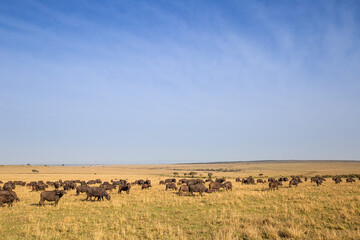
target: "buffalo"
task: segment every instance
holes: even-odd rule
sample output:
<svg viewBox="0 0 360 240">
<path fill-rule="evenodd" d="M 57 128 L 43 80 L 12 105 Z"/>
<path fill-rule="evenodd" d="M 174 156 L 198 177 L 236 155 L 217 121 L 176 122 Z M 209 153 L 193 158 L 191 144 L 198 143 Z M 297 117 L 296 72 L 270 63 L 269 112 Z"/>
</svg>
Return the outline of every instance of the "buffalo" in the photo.
<svg viewBox="0 0 360 240">
<path fill-rule="evenodd" d="M 86 183 L 89 185 L 95 184 L 98 183 L 94 180 L 90 180 Z"/>
<path fill-rule="evenodd" d="M 275 178 L 268 178 L 268 181 L 269 183 L 275 181 Z"/>
<path fill-rule="evenodd" d="M 63 190 L 67 190 L 65 191 L 72 189 L 76 189 L 77 185 L 74 181 L 65 181 L 64 184 L 63 188 L 65 189 Z"/>
<path fill-rule="evenodd" d="M 151 186 L 152 188 L 151 184 L 144 184 L 146 183 L 142 184 L 141 190 L 142 189 L 143 190 L 144 189 L 148 189 L 149 190 Z"/>
<path fill-rule="evenodd" d="M 225 190 L 232 190 L 232 183 L 229 181 L 227 181 L 223 183 L 222 186 Z"/>
<path fill-rule="evenodd" d="M 115 181 L 111 180 L 111 181 L 114 186 L 117 185 L 122 185 L 127 184 L 127 180 L 119 179 L 121 180 Z"/>
<path fill-rule="evenodd" d="M 90 198 L 91 201 L 93 197 L 99 201 L 104 199 L 104 197 L 108 200 L 110 200 L 110 196 L 106 191 L 104 188 L 100 187 L 91 187 L 87 189 L 87 196 L 85 200 L 88 200 Z"/>
<path fill-rule="evenodd" d="M 320 186 L 322 184 L 322 180 L 319 178 L 314 181 L 317 185 L 318 186 Z"/>
<path fill-rule="evenodd" d="M 175 184 L 176 183 L 167 183 L 166 186 L 166 192 L 168 189 L 177 190 L 177 188 Z"/>
<path fill-rule="evenodd" d="M 209 183 L 209 192 L 212 192 L 216 190 L 219 191 L 221 187 L 223 187 L 221 183 L 219 182 L 213 182 Z"/>
<path fill-rule="evenodd" d="M 141 179 L 140 180 L 136 180 L 135 183 L 135 184 L 140 185 L 144 184 L 145 181 Z"/>
<path fill-rule="evenodd" d="M 223 177 L 224 178 L 216 178 L 215 182 L 222 183 L 226 181 L 227 180 Z"/>
<path fill-rule="evenodd" d="M 62 197 L 62 196 L 66 194 L 67 193 L 63 190 L 55 190 L 53 191 L 45 191 L 40 194 L 40 197 L 39 206 L 43 206 L 45 205 L 44 203 L 45 199 L 47 201 L 55 201 L 55 205 L 56 207 L 59 201 Z"/>
<path fill-rule="evenodd" d="M 272 191 L 270 190 L 275 190 L 275 188 L 278 189 L 278 187 L 281 183 L 279 181 L 275 180 L 274 181 L 270 181 L 269 184 L 269 190 Z"/>
<path fill-rule="evenodd" d="M 250 177 L 247 178 L 242 180 L 242 183 L 245 184 L 255 184 L 255 182 L 254 178 Z"/>
<path fill-rule="evenodd" d="M 299 179 L 293 179 L 295 178 L 291 179 L 289 183 L 289 185 L 290 189 L 292 185 L 296 186 L 297 187 L 300 182 Z"/>
<path fill-rule="evenodd" d="M 189 186 L 185 185 L 181 185 L 183 186 L 180 186 L 179 191 L 179 193 L 180 197 L 182 192 L 187 192 L 189 195 Z"/>
<path fill-rule="evenodd" d="M 165 184 L 170 183 L 176 183 L 176 179 L 172 178 L 174 179 L 167 179 L 165 180 Z"/>
<path fill-rule="evenodd" d="M 189 193 L 192 195 L 194 195 L 194 192 L 199 192 L 200 196 L 202 196 L 202 193 L 207 192 L 209 192 L 209 190 L 205 187 L 206 186 L 200 183 L 197 184 L 193 185 L 190 185 L 189 188 Z"/>
<path fill-rule="evenodd" d="M 82 186 L 78 186 L 76 189 L 76 194 L 79 195 L 81 193 L 86 193 L 88 189 L 89 188 L 91 188 L 89 186 L 85 185 L 80 185 Z"/>
<path fill-rule="evenodd" d="M 131 184 L 127 183 L 128 184 L 120 185 L 118 189 L 118 192 L 120 195 L 122 191 L 124 191 L 128 194 L 129 194 L 131 186 Z"/>
<path fill-rule="evenodd" d="M 189 179 L 191 180 L 186 180 L 185 182 L 188 186 L 197 184 L 201 183 L 202 185 L 204 182 L 204 181 L 200 179 Z"/>
<path fill-rule="evenodd" d="M 14 188 L 15 190 L 15 184 L 13 182 L 9 181 L 10 182 L 6 182 L 3 186 L 3 190 L 12 191 Z"/>
<path fill-rule="evenodd" d="M 13 191 L 1 190 L 0 193 L 0 197 L 3 199 L 0 201 L 0 205 L 2 205 L 4 203 L 8 204 L 8 206 L 12 206 L 14 201 L 20 201 L 20 200 L 17 196 L 17 194 Z"/>
<path fill-rule="evenodd" d="M 334 177 L 333 180 L 334 180 L 336 184 L 338 184 L 343 181 L 342 180 L 341 178 L 337 176 L 338 177 Z"/>
<path fill-rule="evenodd" d="M 103 187 L 106 191 L 107 190 L 113 191 L 111 190 L 116 189 L 116 186 L 109 184 L 103 184 L 99 186 Z"/>
<path fill-rule="evenodd" d="M 354 178 L 348 177 L 346 180 L 346 182 L 350 183 L 355 182 L 356 182 Z"/>
<path fill-rule="evenodd" d="M 15 200 L 14 196 L 13 196 L 9 194 L 7 195 L 0 195 L 0 206 L 2 207 L 5 205 L 3 204 L 8 204 L 8 207 L 13 206 L 13 203 Z"/>
</svg>

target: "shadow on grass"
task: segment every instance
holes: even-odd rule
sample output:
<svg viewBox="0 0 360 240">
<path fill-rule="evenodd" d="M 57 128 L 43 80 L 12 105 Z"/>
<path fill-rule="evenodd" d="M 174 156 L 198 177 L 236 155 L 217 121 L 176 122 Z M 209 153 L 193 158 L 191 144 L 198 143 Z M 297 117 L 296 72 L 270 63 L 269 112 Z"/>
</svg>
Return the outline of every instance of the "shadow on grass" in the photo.
<svg viewBox="0 0 360 240">
<path fill-rule="evenodd" d="M 56 207 L 55 203 L 45 203 L 42 205 L 41 205 L 38 203 L 33 203 L 29 205 L 32 206 L 45 207 L 46 205 L 50 205 Z"/>
</svg>

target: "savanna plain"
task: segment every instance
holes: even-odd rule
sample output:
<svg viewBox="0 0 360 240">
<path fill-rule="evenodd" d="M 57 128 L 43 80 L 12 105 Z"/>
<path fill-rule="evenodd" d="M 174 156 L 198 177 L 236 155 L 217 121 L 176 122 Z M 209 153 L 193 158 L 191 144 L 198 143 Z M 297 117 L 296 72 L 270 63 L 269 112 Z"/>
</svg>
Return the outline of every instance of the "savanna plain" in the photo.
<svg viewBox="0 0 360 240">
<path fill-rule="evenodd" d="M 76 190 L 69 190 L 60 200 L 58 206 L 54 206 L 53 202 L 46 202 L 45 206 L 39 208 L 40 193 L 25 186 L 16 186 L 15 192 L 20 199 L 13 207 L 0 207 L 0 231 L 1 239 L 360 239 L 360 184 L 357 178 L 355 183 L 347 183 L 344 177 L 341 183 L 335 184 L 330 177 L 337 175 L 360 174 L 360 162 L 324 161 L 287 161 L 285 162 L 255 162 L 223 164 L 133 165 L 103 166 L 0 166 L 0 178 L 1 182 L 12 181 L 29 181 L 86 180 L 99 179 L 106 181 L 125 179 L 130 182 L 140 179 L 148 179 L 152 181 L 152 188 L 142 190 L 140 185 L 131 186 L 130 194 L 119 194 L 116 189 L 109 193 L 112 199 L 101 201 L 85 201 L 86 196 L 83 192 L 76 196 Z M 165 185 L 159 185 L 159 181 L 169 178 L 183 178 L 208 179 L 208 173 L 212 173 L 212 179 L 224 177 L 233 183 L 232 191 L 221 190 L 217 192 L 179 196 L 178 191 L 169 190 L 165 192 Z M 309 178 L 318 175 L 327 177 L 320 187 L 308 180 L 290 188 L 288 182 L 271 192 L 267 183 L 243 184 L 234 179 L 252 176 L 256 179 L 289 177 L 293 175 Z M 197 173 L 189 176 L 190 171 Z M 53 186 L 46 190 L 54 190 Z"/>
</svg>

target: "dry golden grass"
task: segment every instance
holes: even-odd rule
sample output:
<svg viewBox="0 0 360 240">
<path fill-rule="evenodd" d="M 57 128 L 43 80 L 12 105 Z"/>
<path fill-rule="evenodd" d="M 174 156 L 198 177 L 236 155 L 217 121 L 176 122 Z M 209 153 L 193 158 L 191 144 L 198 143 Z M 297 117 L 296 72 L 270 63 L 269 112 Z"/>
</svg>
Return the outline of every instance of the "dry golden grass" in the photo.
<svg viewBox="0 0 360 240">
<path fill-rule="evenodd" d="M 15 190 L 21 200 L 11 208 L 0 208 L 0 227 L 1 239 L 205 239 L 280 239 L 284 238 L 295 239 L 360 239 L 360 183 L 342 183 L 336 186 L 329 178 L 320 188 L 309 182 L 301 183 L 298 188 L 288 188 L 287 185 L 277 191 L 268 192 L 266 184 L 244 185 L 235 182 L 233 178 L 238 176 L 242 177 L 262 173 L 267 176 L 287 176 L 300 174 L 309 176 L 319 174 L 341 174 L 360 173 L 359 163 L 277 163 L 197 165 L 180 165 L 69 167 L 7 166 L 0 167 L 0 181 L 23 180 L 28 182 L 32 180 L 68 180 L 75 179 L 88 180 L 98 178 L 105 180 L 124 178 L 130 180 L 150 178 L 153 182 L 153 188 L 149 190 L 141 190 L 139 186 L 133 186 L 129 195 L 112 192 L 110 201 L 98 202 L 83 201 L 85 195 L 76 196 L 74 189 L 61 199 L 57 208 L 50 204 L 43 207 L 36 206 L 39 200 L 40 192 L 31 192 L 27 187 L 17 187 Z M 202 168 L 240 168 L 246 172 L 214 172 L 215 177 L 229 176 L 234 186 L 233 191 L 207 194 L 203 196 L 179 196 L 173 191 L 164 191 L 165 187 L 157 184 L 159 180 L 170 177 L 175 170 L 180 173 Z M 31 174 L 32 169 L 40 170 L 39 174 Z M 207 172 L 197 172 L 205 177 Z"/>
</svg>

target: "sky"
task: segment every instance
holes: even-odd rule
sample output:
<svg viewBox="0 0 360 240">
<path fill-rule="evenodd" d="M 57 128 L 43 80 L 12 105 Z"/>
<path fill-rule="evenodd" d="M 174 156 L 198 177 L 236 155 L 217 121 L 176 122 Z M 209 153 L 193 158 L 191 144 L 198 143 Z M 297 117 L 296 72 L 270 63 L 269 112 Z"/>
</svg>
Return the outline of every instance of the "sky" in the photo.
<svg viewBox="0 0 360 240">
<path fill-rule="evenodd" d="M 266 1 L 112 1 L 2 0 L 0 4 L 0 164 L 152 164 L 223 161 L 241 161 L 275 159 L 323 160 L 327 159 L 360 160 L 360 2 L 356 0 L 334 1 Z"/>
</svg>

